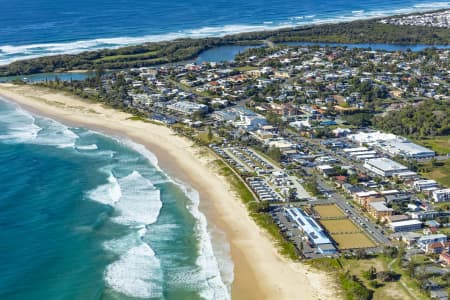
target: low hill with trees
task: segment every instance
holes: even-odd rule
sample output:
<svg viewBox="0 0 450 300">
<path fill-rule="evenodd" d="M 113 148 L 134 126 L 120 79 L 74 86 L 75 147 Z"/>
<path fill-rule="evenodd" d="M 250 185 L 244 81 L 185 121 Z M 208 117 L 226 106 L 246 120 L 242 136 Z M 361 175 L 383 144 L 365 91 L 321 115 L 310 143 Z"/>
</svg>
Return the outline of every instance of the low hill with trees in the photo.
<svg viewBox="0 0 450 300">
<path fill-rule="evenodd" d="M 384 131 L 391 132 L 398 135 L 407 136 L 418 139 L 436 136 L 445 136 L 450 134 L 450 105 L 448 101 L 427 100 L 415 105 L 409 105 L 400 110 L 391 111 L 381 116 L 377 116 L 372 119 L 372 124 L 376 127 Z"/>
</svg>

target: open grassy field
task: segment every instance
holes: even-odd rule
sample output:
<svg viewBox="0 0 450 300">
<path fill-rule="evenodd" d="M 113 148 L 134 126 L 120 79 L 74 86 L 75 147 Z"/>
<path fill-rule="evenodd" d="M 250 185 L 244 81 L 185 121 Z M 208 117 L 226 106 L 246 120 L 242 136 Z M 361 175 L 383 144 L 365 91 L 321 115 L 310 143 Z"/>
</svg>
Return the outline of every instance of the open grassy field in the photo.
<svg viewBox="0 0 450 300">
<path fill-rule="evenodd" d="M 449 153 L 450 153 L 450 137 L 446 136 L 438 136 L 430 139 L 428 139 L 414 140 L 418 143 L 426 147 L 430 148 L 438 154 L 441 155 L 445 155 Z"/>
<path fill-rule="evenodd" d="M 337 220 L 320 220 L 320 223 L 332 234 L 354 233 L 358 233 L 362 230 L 356 226 L 351 220 L 347 219 L 339 219 Z"/>
<path fill-rule="evenodd" d="M 450 159 L 445 160 L 447 161 L 441 161 L 437 162 L 435 166 L 432 166 L 431 162 L 421 163 L 420 162 L 420 167 L 425 171 L 420 173 L 427 178 L 435 180 L 441 184 L 447 187 L 450 187 Z"/>
<path fill-rule="evenodd" d="M 338 248 L 342 250 L 348 249 L 367 248 L 374 247 L 376 246 L 364 233 L 360 232 L 356 233 L 342 234 L 331 234 L 332 237 L 338 245 Z"/>
<path fill-rule="evenodd" d="M 345 217 L 345 215 L 343 211 L 338 207 L 334 204 L 329 204 L 331 205 L 320 205 L 314 206 L 314 208 L 320 216 L 322 218 L 328 218 L 341 217 Z"/>
<path fill-rule="evenodd" d="M 341 250 L 349 249 L 368 248 L 376 246 L 374 242 L 370 240 L 368 236 L 362 232 L 362 230 L 357 226 L 349 219 L 339 219 L 335 220 L 320 220 L 320 222 L 330 234 L 334 241 L 338 244 L 338 248 Z"/>
<path fill-rule="evenodd" d="M 219 144 L 222 143 L 222 138 L 216 135 L 213 135 L 211 140 L 210 141 L 208 137 L 208 133 L 207 131 L 203 131 L 198 133 L 197 137 L 203 144 L 207 145 L 208 144 L 215 143 Z"/>
<path fill-rule="evenodd" d="M 382 258 L 373 258 L 369 259 L 364 259 L 360 260 L 352 259 L 340 259 L 344 270 L 348 270 L 352 274 L 358 276 L 363 282 L 366 286 L 370 287 L 370 281 L 364 278 L 362 275 L 363 272 L 368 270 L 372 266 L 374 266 L 378 272 L 381 271 L 388 271 L 387 264 Z M 400 299 L 405 300 L 411 300 L 413 299 L 401 285 L 400 283 L 395 281 L 396 282 L 387 282 L 382 286 L 376 289 L 373 295 L 373 300 L 396 300 Z"/>
</svg>

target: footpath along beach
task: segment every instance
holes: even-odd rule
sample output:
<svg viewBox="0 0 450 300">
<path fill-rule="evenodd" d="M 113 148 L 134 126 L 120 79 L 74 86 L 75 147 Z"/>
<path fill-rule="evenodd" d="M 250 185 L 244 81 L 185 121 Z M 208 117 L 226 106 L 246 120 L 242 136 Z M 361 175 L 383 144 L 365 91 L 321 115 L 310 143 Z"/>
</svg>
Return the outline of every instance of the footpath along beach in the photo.
<svg viewBox="0 0 450 300">
<path fill-rule="evenodd" d="M 232 257 L 234 264 L 234 281 L 232 285 L 232 299 L 333 299 L 338 297 L 333 278 L 324 273 L 314 270 L 303 264 L 289 261 L 279 255 L 269 236 L 258 227 L 250 218 L 245 207 L 240 200 L 231 190 L 226 180 L 218 175 L 211 163 L 216 158 L 207 151 L 195 146 L 188 139 L 178 136 L 167 127 L 130 119 L 130 114 L 105 107 L 98 103 L 91 103 L 63 93 L 31 86 L 21 86 L 10 84 L 0 84 L 0 98 L 14 102 L 30 112 L 71 125 L 89 128 L 115 136 L 127 138 L 145 146 L 157 156 L 159 164 L 169 175 L 194 187 L 200 194 L 200 208 L 207 218 L 210 228 L 217 227 L 225 233 L 230 244 Z"/>
</svg>

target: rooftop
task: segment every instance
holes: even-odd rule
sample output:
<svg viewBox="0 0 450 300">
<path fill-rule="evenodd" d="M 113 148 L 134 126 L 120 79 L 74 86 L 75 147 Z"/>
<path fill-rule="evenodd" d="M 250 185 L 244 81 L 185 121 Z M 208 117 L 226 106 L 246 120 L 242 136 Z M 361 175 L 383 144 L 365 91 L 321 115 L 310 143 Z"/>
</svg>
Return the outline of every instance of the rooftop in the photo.
<svg viewBox="0 0 450 300">
<path fill-rule="evenodd" d="M 399 227 L 403 226 L 416 225 L 421 224 L 423 223 L 417 220 L 406 220 L 404 221 L 393 222 L 389 225 L 392 227 Z"/>
<path fill-rule="evenodd" d="M 314 219 L 307 215 L 302 209 L 295 207 L 291 208 L 285 208 L 285 210 L 288 214 L 297 224 L 309 237 L 316 245 L 323 244 L 332 244 L 331 240 L 327 237 L 325 233 L 323 228 L 317 223 L 316 223 Z"/>
<path fill-rule="evenodd" d="M 381 170 L 386 171 L 390 171 L 405 170 L 408 168 L 388 158 L 372 158 L 374 159 L 370 159 L 366 160 L 366 163 L 371 165 Z"/>
<path fill-rule="evenodd" d="M 359 197 L 363 197 L 378 196 L 379 194 L 378 192 L 374 191 L 363 191 L 355 193 L 356 196 Z"/>
<path fill-rule="evenodd" d="M 408 141 L 400 140 L 388 140 L 390 141 L 385 141 L 384 143 L 388 151 L 395 154 L 404 154 L 408 156 L 413 156 L 423 154 L 434 154 L 434 151 L 424 147 Z"/>
<path fill-rule="evenodd" d="M 447 238 L 448 237 L 444 234 L 430 234 L 432 235 L 428 235 L 422 236 L 419 240 L 419 242 L 429 241 L 441 239 L 446 240 Z"/>
<path fill-rule="evenodd" d="M 377 211 L 393 211 L 393 209 L 392 208 L 388 208 L 383 202 L 371 202 L 369 205 L 375 209 Z"/>
</svg>

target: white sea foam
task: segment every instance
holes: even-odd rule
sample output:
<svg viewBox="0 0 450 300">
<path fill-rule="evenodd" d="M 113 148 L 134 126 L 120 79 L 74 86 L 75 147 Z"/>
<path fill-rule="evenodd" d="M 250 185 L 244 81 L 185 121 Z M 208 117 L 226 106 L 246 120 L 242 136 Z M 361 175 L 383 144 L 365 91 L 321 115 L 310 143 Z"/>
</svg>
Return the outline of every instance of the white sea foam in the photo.
<svg viewBox="0 0 450 300">
<path fill-rule="evenodd" d="M 108 251 L 116 254 L 121 255 L 125 254 L 128 250 L 134 247 L 140 246 L 143 242 L 143 238 L 146 234 L 147 230 L 144 225 L 140 227 L 136 228 L 137 230 L 132 232 L 129 234 L 122 237 L 104 242 L 103 245 L 104 249 Z"/>
<path fill-rule="evenodd" d="M 79 150 L 97 150 L 98 148 L 99 147 L 95 144 L 90 144 L 92 145 L 79 145 L 75 147 Z"/>
<path fill-rule="evenodd" d="M 151 181 L 145 178 L 138 172 L 134 171 L 127 176 L 117 179 L 110 170 L 111 166 L 102 169 L 102 171 L 109 172 L 108 183 L 101 185 L 90 191 L 87 195 L 89 199 L 105 204 L 113 206 L 117 211 L 118 215 L 112 219 L 113 221 L 124 225 L 135 226 L 152 224 L 157 221 L 162 204 L 160 197 L 160 191 L 154 187 Z"/>
<path fill-rule="evenodd" d="M 217 251 L 217 255 L 221 258 L 216 257 L 213 247 L 210 235 L 207 228 L 207 222 L 206 218 L 199 210 L 199 195 L 197 191 L 184 184 L 169 178 L 166 174 L 167 178 L 163 182 L 169 180 L 178 185 L 191 201 L 191 203 L 188 208 L 192 215 L 197 220 L 196 231 L 199 241 L 199 255 L 196 262 L 198 269 L 189 269 L 179 273 L 178 270 L 169 275 L 172 283 L 175 281 L 185 285 L 192 285 L 200 288 L 202 297 L 206 299 L 230 299 L 231 291 L 231 284 L 233 280 L 233 265 L 226 238 L 222 238 L 219 245 L 217 247 L 222 249 Z M 142 145 L 126 140 L 120 139 L 119 141 L 138 152 L 149 160 L 152 165 L 163 173 L 165 172 L 159 168 L 156 156 Z M 164 238 L 170 238 L 170 231 L 174 229 L 175 225 L 166 224 L 149 226 L 149 233 L 157 234 Z M 123 191 L 125 190 L 122 180 L 118 179 Z M 133 213 L 140 210 L 132 208 Z M 130 174 L 134 177 L 140 177 L 135 174 Z M 152 179 L 153 185 L 158 183 Z M 122 200 L 118 202 L 118 207 Z M 154 219 L 156 222 L 157 216 Z"/>
<path fill-rule="evenodd" d="M 111 219 L 115 222 L 129 226 L 132 232 L 123 237 L 103 243 L 105 249 L 119 255 L 119 259 L 107 266 L 104 277 L 106 283 L 113 289 L 118 292 L 132 297 L 145 298 L 163 298 L 163 292 L 163 276 L 159 260 L 150 246 L 142 241 L 147 231 L 146 226 L 157 221 L 162 204 L 160 198 L 159 190 L 154 187 L 151 181 L 143 177 L 139 172 L 135 171 L 124 177 L 118 179 L 109 171 L 108 183 L 101 185 L 89 193 L 88 197 L 92 200 L 111 205 L 117 210 L 117 216 Z M 107 172 L 113 166 L 108 166 L 101 170 Z"/>
<path fill-rule="evenodd" d="M 122 195 L 115 206 L 119 212 L 119 216 L 115 217 L 113 220 L 118 223 L 126 225 L 152 224 L 157 221 L 162 204 L 160 197 L 160 191 L 152 186 L 151 181 L 141 176 L 140 172 L 134 171 L 131 174 L 118 180 L 122 191 Z"/>
<path fill-rule="evenodd" d="M 132 297 L 145 298 L 163 298 L 163 276 L 159 260 L 155 255 L 151 247 L 144 243 L 131 248 L 121 255 L 119 259 L 108 266 L 105 272 L 105 280 L 110 287 L 119 292 Z"/>
<path fill-rule="evenodd" d="M 40 123 L 41 127 L 36 137 L 29 142 L 36 144 L 42 145 L 53 146 L 60 148 L 74 148 L 76 140 L 78 139 L 78 135 L 76 134 L 66 126 L 60 123 L 50 119 L 42 118 Z"/>
<path fill-rule="evenodd" d="M 15 110 L 2 110 L 0 113 L 0 120 L 2 127 L 6 129 L 6 133 L 0 136 L 0 139 L 6 142 L 17 143 L 25 143 L 42 145 L 53 146 L 60 148 L 73 147 L 78 136 L 66 126 L 53 120 L 41 117 L 38 120 L 33 116 L 18 106 L 14 104 Z"/>
<path fill-rule="evenodd" d="M 122 191 L 116 177 L 111 173 L 108 178 L 108 183 L 99 186 L 93 190 L 88 193 L 88 197 L 92 200 L 105 204 L 114 206 L 120 199 L 122 195 Z"/>
<path fill-rule="evenodd" d="M 124 144 L 128 147 L 134 150 L 146 158 L 151 164 L 154 167 L 159 171 L 162 172 L 158 164 L 158 160 L 156 156 L 143 145 L 135 143 L 134 142 L 127 139 L 120 139 L 118 141 Z"/>
<path fill-rule="evenodd" d="M 235 24 L 220 26 L 211 26 L 194 29 L 189 29 L 163 34 L 147 35 L 139 37 L 127 37 L 101 38 L 89 40 L 85 40 L 63 43 L 46 43 L 23 45 L 18 46 L 10 45 L 0 45 L 0 65 L 4 65 L 16 60 L 33 58 L 43 56 L 63 54 L 75 54 L 85 51 L 89 51 L 107 48 L 115 48 L 149 42 L 167 41 L 182 38 L 197 38 L 235 34 L 244 32 L 281 29 L 282 28 L 300 25 L 313 24 L 332 23 L 366 18 L 383 17 L 398 14 L 419 12 L 450 7 L 450 2 L 434 2 L 417 4 L 407 8 L 391 9 L 387 8 L 382 10 L 366 11 L 353 11 L 339 16 L 327 17 L 317 17 L 316 15 L 296 16 L 289 18 L 285 21 L 277 22 L 267 21 L 257 25 L 239 24 Z"/>
<path fill-rule="evenodd" d="M 227 261 L 226 273 L 222 273 L 216 256 L 215 255 L 213 248 L 210 234 L 208 232 L 206 217 L 199 210 L 199 204 L 200 200 L 198 192 L 184 184 L 178 183 L 179 186 L 190 199 L 191 203 L 188 207 L 191 213 L 197 220 L 196 230 L 199 240 L 199 251 L 196 263 L 200 269 L 200 275 L 206 284 L 200 293 L 201 296 L 206 299 L 231 299 L 231 284 L 233 280 L 232 272 L 228 271 L 233 268 L 233 264 L 230 256 L 221 261 Z"/>
<path fill-rule="evenodd" d="M 3 140 L 5 142 L 20 143 L 24 143 L 35 139 L 41 129 L 42 128 L 35 124 L 35 118 L 30 114 L 26 112 L 19 107 L 17 107 L 13 110 L 0 110 L 0 123 L 4 129 L 5 128 L 7 132 L 4 134 L 0 135 L 0 140 Z"/>
<path fill-rule="evenodd" d="M 450 7 L 450 2 L 427 2 L 429 3 L 425 3 L 415 4 L 414 6 L 415 8 L 424 9 L 431 9 L 435 10 L 436 9 L 446 8 Z"/>
<path fill-rule="evenodd" d="M 176 274 L 171 274 L 171 281 L 175 280 L 183 284 L 192 284 L 201 287 L 201 296 L 206 299 L 230 299 L 231 291 L 231 284 L 233 280 L 233 271 L 234 267 L 229 250 L 229 246 L 225 239 L 221 239 L 219 247 L 223 247 L 221 253 L 221 258 L 216 258 L 210 235 L 208 231 L 206 217 L 199 210 L 199 193 L 185 184 L 167 177 L 171 181 L 181 188 L 184 193 L 190 198 L 191 204 L 187 207 L 197 221 L 196 228 L 196 233 L 198 236 L 200 247 L 196 263 L 200 270 L 185 270 L 184 275 Z M 157 157 L 142 145 L 133 142 L 128 140 L 119 140 L 124 144 L 138 152 L 149 160 L 150 163 L 164 173 L 159 167 Z M 161 229 L 166 233 L 161 235 L 170 235 L 170 230 L 175 229 L 168 224 L 163 228 L 154 228 L 150 225 L 149 230 L 159 234 Z M 153 179 L 153 184 L 156 184 Z"/>
</svg>

